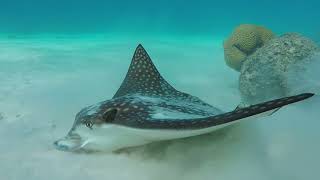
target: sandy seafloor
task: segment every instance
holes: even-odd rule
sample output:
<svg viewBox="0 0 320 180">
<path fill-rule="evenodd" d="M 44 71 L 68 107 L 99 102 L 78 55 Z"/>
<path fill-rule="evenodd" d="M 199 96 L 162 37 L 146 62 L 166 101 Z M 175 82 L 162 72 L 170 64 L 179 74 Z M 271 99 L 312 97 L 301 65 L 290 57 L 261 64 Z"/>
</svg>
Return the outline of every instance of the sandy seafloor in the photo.
<svg viewBox="0 0 320 180">
<path fill-rule="evenodd" d="M 102 153 L 94 154 L 58 152 L 52 145 L 53 141 L 65 135 L 73 123 L 74 115 L 83 107 L 112 97 L 125 75 L 136 45 L 141 42 L 149 53 L 160 72 L 176 88 L 194 95 L 225 111 L 234 109 L 240 101 L 238 89 L 238 73 L 227 67 L 223 60 L 222 37 L 168 37 L 146 38 L 103 35 L 53 35 L 19 36 L 7 38 L 5 34 L 0 39 L 0 180 L 99 180 L 106 179 L 129 180 L 175 180 L 179 179 L 190 180 L 228 180 L 232 179 L 283 180 L 319 179 L 320 145 L 320 135 L 319 106 L 320 100 L 317 96 L 307 101 L 283 108 L 272 116 L 252 121 L 242 122 L 232 127 L 204 136 L 169 142 L 157 143 L 135 149 L 130 153 L 112 154 Z M 312 80 L 293 83 L 292 88 L 311 87 L 319 92 L 320 77 L 311 72 Z"/>
</svg>

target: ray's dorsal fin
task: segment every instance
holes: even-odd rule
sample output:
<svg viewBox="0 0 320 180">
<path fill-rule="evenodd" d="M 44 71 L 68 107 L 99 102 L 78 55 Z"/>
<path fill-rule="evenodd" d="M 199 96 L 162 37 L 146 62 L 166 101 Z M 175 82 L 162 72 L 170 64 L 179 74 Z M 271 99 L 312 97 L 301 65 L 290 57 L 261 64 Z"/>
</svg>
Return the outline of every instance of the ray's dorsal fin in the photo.
<svg viewBox="0 0 320 180">
<path fill-rule="evenodd" d="M 172 94 L 178 94 L 180 93 L 167 82 L 160 74 L 156 68 L 148 54 L 141 44 L 139 44 L 135 51 L 128 71 L 125 78 L 122 83 L 120 87 L 116 93 L 113 98 L 124 96 L 129 94 L 133 94 L 138 93 L 144 95 L 153 96 L 151 95 L 158 96 L 164 96 Z"/>
</svg>

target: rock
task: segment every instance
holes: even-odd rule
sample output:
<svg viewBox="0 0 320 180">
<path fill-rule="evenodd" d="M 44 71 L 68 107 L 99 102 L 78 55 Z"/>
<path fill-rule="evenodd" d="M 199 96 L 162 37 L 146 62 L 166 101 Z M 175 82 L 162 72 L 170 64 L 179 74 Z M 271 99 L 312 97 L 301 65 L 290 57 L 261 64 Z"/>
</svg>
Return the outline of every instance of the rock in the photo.
<svg viewBox="0 0 320 180">
<path fill-rule="evenodd" d="M 295 73 L 303 73 L 304 64 L 311 61 L 313 55 L 320 51 L 319 47 L 311 40 L 296 33 L 288 33 L 271 40 L 251 55 L 246 58 L 242 65 L 239 81 L 239 88 L 243 103 L 248 104 L 252 104 L 272 99 L 290 95 L 290 90 L 288 86 L 288 73 L 293 67 L 297 70 L 296 66 L 301 66 L 300 71 Z M 316 58 L 312 59 L 320 60 Z"/>
<path fill-rule="evenodd" d="M 237 71 L 240 71 L 242 63 L 247 57 L 249 55 L 253 53 L 257 50 L 257 48 L 261 47 L 267 42 L 275 36 L 272 32 L 272 31 L 260 26 L 248 24 L 243 24 L 237 27 L 236 27 L 232 34 L 228 39 L 224 41 L 224 55 L 226 64 Z"/>
</svg>

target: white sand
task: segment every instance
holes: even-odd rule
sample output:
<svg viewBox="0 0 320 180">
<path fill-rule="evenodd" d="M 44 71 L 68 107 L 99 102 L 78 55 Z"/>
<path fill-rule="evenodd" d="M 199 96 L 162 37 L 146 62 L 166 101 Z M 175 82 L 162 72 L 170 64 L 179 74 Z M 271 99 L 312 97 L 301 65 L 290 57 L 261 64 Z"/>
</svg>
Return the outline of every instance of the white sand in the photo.
<svg viewBox="0 0 320 180">
<path fill-rule="evenodd" d="M 151 38 L 113 37 L 104 35 L 71 37 L 60 36 L 56 39 L 49 35 L 43 36 L 8 40 L 3 37 L 0 41 L 0 111 L 2 118 L 0 116 L 0 180 L 76 180 L 100 180 L 104 179 L 129 180 L 175 180 L 179 179 L 194 180 L 266 179 L 281 180 L 319 179 L 320 145 L 320 133 L 319 108 L 320 98 L 316 97 L 307 101 L 284 108 L 272 116 L 254 121 L 244 122 L 222 131 L 208 135 L 170 142 L 157 143 L 144 147 L 135 149 L 132 154 L 79 154 L 56 151 L 52 145 L 53 141 L 65 135 L 73 123 L 74 115 L 83 107 L 112 97 L 125 75 L 137 42 L 143 43 L 162 75 L 176 88 L 197 96 L 225 111 L 234 109 L 239 102 L 237 74 L 224 64 L 221 38 L 191 37 L 181 37 L 174 39 L 167 37 Z M 320 79 L 315 70 L 311 72 L 312 81 L 293 83 L 291 88 L 302 87 L 318 87 Z"/>
</svg>

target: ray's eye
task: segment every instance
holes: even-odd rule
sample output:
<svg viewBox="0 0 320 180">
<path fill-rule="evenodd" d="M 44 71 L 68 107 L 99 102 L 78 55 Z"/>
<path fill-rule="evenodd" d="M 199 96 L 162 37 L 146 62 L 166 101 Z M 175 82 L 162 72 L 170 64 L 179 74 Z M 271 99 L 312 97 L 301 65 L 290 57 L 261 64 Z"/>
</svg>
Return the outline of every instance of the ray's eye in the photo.
<svg viewBox="0 0 320 180">
<path fill-rule="evenodd" d="M 87 127 L 91 129 L 92 129 L 93 123 L 91 122 L 87 122 L 85 123 L 86 127 Z"/>
</svg>

